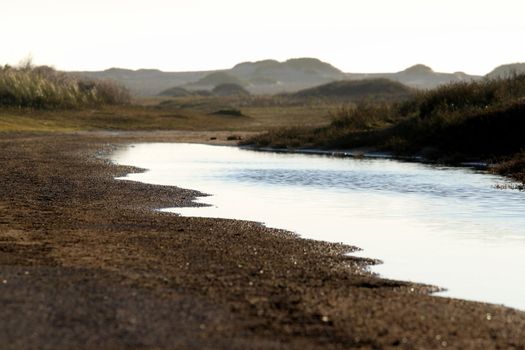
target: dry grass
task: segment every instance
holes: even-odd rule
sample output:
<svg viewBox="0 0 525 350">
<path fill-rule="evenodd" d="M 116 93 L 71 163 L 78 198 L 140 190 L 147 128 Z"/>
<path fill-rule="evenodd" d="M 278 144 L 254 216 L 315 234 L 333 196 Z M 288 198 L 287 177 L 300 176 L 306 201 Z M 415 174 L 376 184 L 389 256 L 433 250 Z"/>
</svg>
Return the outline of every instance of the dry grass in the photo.
<svg viewBox="0 0 525 350">
<path fill-rule="evenodd" d="M 125 104 L 130 102 L 130 96 L 127 90 L 119 85 L 110 81 L 96 80 L 89 80 L 77 77 L 67 73 L 57 71 L 52 68 L 44 66 L 34 67 L 28 62 L 24 66 L 15 68 L 8 66 L 0 67 L 0 106 L 7 107 L 42 109 L 64 109 L 79 108 L 87 106 L 97 106 L 111 104 Z"/>
<path fill-rule="evenodd" d="M 518 153 L 499 161 L 497 165 L 493 169 L 494 172 L 498 174 L 511 177 L 525 185 L 525 151 L 523 151 Z M 524 191 L 525 186 L 520 186 L 518 188 Z"/>
<path fill-rule="evenodd" d="M 0 132 L 25 131 L 43 132 L 54 131 L 110 130 L 121 130 L 125 131 L 136 130 L 236 130 L 245 129 L 246 120 L 227 120 L 221 117 L 198 114 L 186 115 L 155 110 L 151 108 L 136 106 L 105 106 L 94 109 L 64 110 L 57 111 L 20 109 L 6 109 L 0 110 Z"/>
<path fill-rule="evenodd" d="M 157 109 L 169 112 L 188 115 L 201 115 L 214 114 L 222 110 L 235 110 L 248 117 L 250 121 L 244 125 L 251 130 L 267 130 L 273 128 L 306 125 L 320 126 L 329 124 L 331 120 L 330 115 L 342 107 L 342 103 L 320 103 L 314 101 L 299 103 L 279 96 L 273 97 L 264 96 L 238 97 L 191 97 L 151 99 L 140 100 L 141 104 L 153 107 L 157 104 Z"/>
</svg>

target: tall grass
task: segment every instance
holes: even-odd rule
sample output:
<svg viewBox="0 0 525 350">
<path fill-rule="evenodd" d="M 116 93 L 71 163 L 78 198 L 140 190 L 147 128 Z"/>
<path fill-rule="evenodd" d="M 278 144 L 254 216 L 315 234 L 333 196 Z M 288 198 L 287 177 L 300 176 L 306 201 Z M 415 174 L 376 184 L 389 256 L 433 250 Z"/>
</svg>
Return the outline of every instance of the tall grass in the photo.
<svg viewBox="0 0 525 350">
<path fill-rule="evenodd" d="M 111 81 L 95 80 L 89 80 L 56 70 L 46 66 L 35 67 L 29 64 L 18 67 L 12 67 L 8 66 L 0 67 L 0 107 L 12 107 L 42 109 L 62 109 L 111 104 L 127 104 L 130 100 L 130 94 L 125 88 Z"/>
</svg>

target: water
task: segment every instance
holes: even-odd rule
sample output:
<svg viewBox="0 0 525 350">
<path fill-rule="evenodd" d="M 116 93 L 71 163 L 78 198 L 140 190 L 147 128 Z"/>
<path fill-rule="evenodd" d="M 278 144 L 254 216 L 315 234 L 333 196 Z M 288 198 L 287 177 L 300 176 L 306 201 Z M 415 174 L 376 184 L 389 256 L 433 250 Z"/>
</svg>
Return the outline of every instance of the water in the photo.
<svg viewBox="0 0 525 350">
<path fill-rule="evenodd" d="M 191 144 L 138 144 L 131 148 L 119 151 L 113 157 L 114 162 L 150 169 L 144 173 L 127 175 L 131 180 L 198 190 L 212 195 L 197 200 L 212 206 L 196 208 L 172 208 L 166 210 L 186 216 L 217 217 L 259 221 L 271 227 L 281 228 L 296 232 L 303 237 L 353 245 L 364 249 L 354 255 L 380 259 L 385 263 L 370 268 L 384 277 L 426 283 L 446 288 L 440 295 L 500 304 L 525 310 L 525 192 L 495 189 L 495 185 L 508 183 L 507 179 L 482 173 L 471 169 L 443 167 L 381 159 L 334 158 L 323 156 L 258 152 L 226 147 Z"/>
</svg>

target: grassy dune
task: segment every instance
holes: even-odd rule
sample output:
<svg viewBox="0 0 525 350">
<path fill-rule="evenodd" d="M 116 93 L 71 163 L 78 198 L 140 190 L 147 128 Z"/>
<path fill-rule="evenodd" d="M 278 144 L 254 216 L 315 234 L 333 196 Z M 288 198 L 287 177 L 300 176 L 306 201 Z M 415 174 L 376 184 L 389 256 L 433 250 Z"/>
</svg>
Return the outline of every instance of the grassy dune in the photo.
<svg viewBox="0 0 525 350">
<path fill-rule="evenodd" d="M 22 67 L 15 68 L 8 66 L 0 67 L 0 107 L 6 107 L 44 109 L 66 109 L 113 104 L 126 104 L 130 102 L 130 94 L 126 89 L 119 85 L 110 81 L 100 80 L 90 80 L 79 78 L 67 73 L 57 71 L 52 68 L 44 66 L 34 67 L 29 63 Z"/>
<path fill-rule="evenodd" d="M 361 100 L 374 101 L 398 101 L 407 99 L 411 97 L 415 94 L 416 90 L 396 81 L 383 78 L 376 79 L 346 80 L 336 81 L 311 88 L 302 90 L 295 93 L 286 94 L 287 96 L 297 98 L 317 98 L 325 100 L 343 100 L 356 102 Z"/>
<path fill-rule="evenodd" d="M 371 147 L 400 154 L 418 154 L 434 160 L 450 162 L 470 160 L 485 160 L 498 162 L 501 166 L 496 168 L 498 172 L 523 180 L 525 172 L 525 139 L 522 134 L 525 129 L 525 74 L 503 79 L 451 84 L 426 92 L 421 92 L 405 102 L 388 104 L 363 104 L 353 108 L 342 109 L 333 115 L 333 120 L 329 125 L 318 127 L 307 126 L 283 129 L 275 129 L 246 141 L 246 143 L 262 147 L 285 147 L 289 148 L 312 147 L 328 149 L 341 148 Z"/>
</svg>

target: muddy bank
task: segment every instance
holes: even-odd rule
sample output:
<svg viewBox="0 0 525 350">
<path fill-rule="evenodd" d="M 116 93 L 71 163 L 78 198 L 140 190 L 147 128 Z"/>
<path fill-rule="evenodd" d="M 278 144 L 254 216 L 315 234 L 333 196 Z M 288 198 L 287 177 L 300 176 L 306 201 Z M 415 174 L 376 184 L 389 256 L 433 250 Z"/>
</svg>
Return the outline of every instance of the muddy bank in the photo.
<svg viewBox="0 0 525 350">
<path fill-rule="evenodd" d="M 211 141 L 224 144 L 228 134 L 176 133 L 154 134 L 143 133 L 92 133 L 49 135 L 0 135 L 0 340 L 3 349 L 304 349 L 459 348 L 464 349 L 525 348 L 525 313 L 492 305 L 428 296 L 428 287 L 378 278 L 363 270 L 370 261 L 344 255 L 351 247 L 305 240 L 290 234 L 242 221 L 180 217 L 150 210 L 155 208 L 190 204 L 197 191 L 113 180 L 135 169 L 110 164 L 103 157 L 116 146 L 145 141 Z"/>
</svg>

